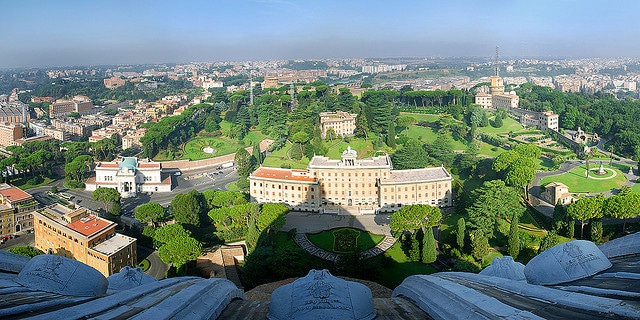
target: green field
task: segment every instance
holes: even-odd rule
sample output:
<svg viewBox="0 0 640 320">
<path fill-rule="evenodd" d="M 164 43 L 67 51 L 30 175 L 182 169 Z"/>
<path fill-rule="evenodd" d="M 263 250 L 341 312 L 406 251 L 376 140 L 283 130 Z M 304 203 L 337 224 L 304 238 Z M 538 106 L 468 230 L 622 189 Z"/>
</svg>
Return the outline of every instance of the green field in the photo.
<svg viewBox="0 0 640 320">
<path fill-rule="evenodd" d="M 405 115 L 410 116 L 414 118 L 418 121 L 426 121 L 432 123 L 437 121 L 440 117 L 440 115 L 436 114 L 427 114 L 415 113 L 401 112 L 400 115 L 403 116 Z"/>
<path fill-rule="evenodd" d="M 614 170 L 616 174 L 614 178 L 612 174 L 604 175 L 603 178 L 610 177 L 610 179 L 604 180 L 598 180 L 590 178 L 585 178 L 586 166 L 582 165 L 566 173 L 556 176 L 546 177 L 541 180 L 541 185 L 544 186 L 552 182 L 560 182 L 568 186 L 570 192 L 577 193 L 585 193 L 590 192 L 597 193 L 604 192 L 619 188 L 626 182 L 626 178 L 619 169 L 628 169 L 628 166 L 622 166 L 614 164 L 612 169 L 608 164 L 604 164 L 604 169 Z M 599 177 L 592 173 L 599 168 L 599 164 L 591 164 L 590 168 L 592 172 L 589 177 Z"/>
<path fill-rule="evenodd" d="M 512 132 L 519 131 L 525 128 L 516 120 L 509 117 L 503 119 L 503 126 L 499 128 L 496 128 L 490 125 L 485 127 L 477 128 L 480 130 L 487 133 L 496 134 L 505 134 L 514 131 Z M 492 122 L 495 117 L 490 117 L 490 119 Z"/>
<path fill-rule="evenodd" d="M 381 265 L 383 265 L 381 272 L 382 277 L 377 282 L 389 288 L 393 289 L 402 283 L 405 278 L 412 275 L 421 274 L 431 274 L 438 271 L 430 265 L 419 262 L 410 261 L 403 251 L 400 242 L 396 242 L 393 246 L 382 255 L 371 258 L 372 260 L 376 259 L 380 260 L 386 258 L 391 258 Z"/>
<path fill-rule="evenodd" d="M 267 157 L 264 160 L 262 165 L 266 167 L 280 168 L 284 165 L 289 167 L 293 169 L 306 169 L 307 166 L 310 159 L 306 157 L 300 160 L 289 159 L 287 155 L 287 151 L 291 148 L 291 144 L 287 144 L 284 148 L 273 152 L 268 153 Z"/>
</svg>

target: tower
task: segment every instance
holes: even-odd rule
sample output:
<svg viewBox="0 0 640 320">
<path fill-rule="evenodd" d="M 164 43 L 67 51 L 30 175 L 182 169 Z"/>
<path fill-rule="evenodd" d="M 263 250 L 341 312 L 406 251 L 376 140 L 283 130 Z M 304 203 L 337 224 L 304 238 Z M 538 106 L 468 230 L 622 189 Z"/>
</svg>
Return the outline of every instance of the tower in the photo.
<svg viewBox="0 0 640 320">
<path fill-rule="evenodd" d="M 499 48 L 500 47 L 496 46 L 496 53 L 495 60 L 494 64 L 495 72 L 494 76 L 491 77 L 491 81 L 490 92 L 492 95 L 495 94 L 503 94 L 504 92 L 504 86 L 502 78 L 499 75 L 499 59 L 498 61 Z"/>
</svg>

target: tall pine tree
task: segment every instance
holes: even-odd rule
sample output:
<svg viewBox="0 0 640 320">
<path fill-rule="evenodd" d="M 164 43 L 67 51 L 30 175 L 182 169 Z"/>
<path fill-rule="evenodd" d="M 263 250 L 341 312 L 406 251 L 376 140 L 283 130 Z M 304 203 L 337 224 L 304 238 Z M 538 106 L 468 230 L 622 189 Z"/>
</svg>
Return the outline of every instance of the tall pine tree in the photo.
<svg viewBox="0 0 640 320">
<path fill-rule="evenodd" d="M 520 251 L 520 243 L 518 229 L 518 214 L 513 214 L 510 226 L 508 240 L 508 252 L 511 257 L 515 260 L 518 256 Z"/>
</svg>

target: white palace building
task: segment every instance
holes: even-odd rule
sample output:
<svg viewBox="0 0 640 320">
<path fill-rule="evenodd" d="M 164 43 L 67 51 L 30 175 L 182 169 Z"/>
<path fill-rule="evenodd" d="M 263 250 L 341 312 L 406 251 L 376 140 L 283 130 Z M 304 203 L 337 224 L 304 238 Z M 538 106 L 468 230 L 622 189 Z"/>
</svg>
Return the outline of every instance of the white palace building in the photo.
<svg viewBox="0 0 640 320">
<path fill-rule="evenodd" d="M 294 210 L 327 213 L 371 214 L 381 211 L 396 211 L 404 205 L 417 204 L 425 204 L 442 207 L 452 205 L 452 177 L 444 167 L 440 167 L 404 170 L 393 170 L 391 160 L 388 155 L 357 160 L 357 152 L 350 147 L 342 153 L 342 160 L 334 160 L 321 156 L 313 156 L 306 170 L 287 169 L 260 167 L 249 176 L 251 199 L 260 203 L 282 203 Z"/>
<path fill-rule="evenodd" d="M 95 168 L 95 177 L 90 177 L 85 184 L 87 191 L 93 191 L 100 187 L 113 188 L 119 191 L 125 197 L 134 196 L 139 192 L 170 192 L 172 187 L 171 176 L 162 174 L 161 164 L 156 162 L 145 160 L 141 160 L 134 157 L 124 157 L 112 162 L 99 162 Z"/>
</svg>

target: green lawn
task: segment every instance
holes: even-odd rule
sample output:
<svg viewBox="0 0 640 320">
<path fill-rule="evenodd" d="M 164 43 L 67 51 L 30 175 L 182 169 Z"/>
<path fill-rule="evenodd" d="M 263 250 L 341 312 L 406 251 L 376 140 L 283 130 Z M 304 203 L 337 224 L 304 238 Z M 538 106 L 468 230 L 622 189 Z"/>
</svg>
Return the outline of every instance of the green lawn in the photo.
<svg viewBox="0 0 640 320">
<path fill-rule="evenodd" d="M 370 138 L 366 140 L 363 138 L 358 138 L 350 137 L 348 142 L 343 141 L 338 143 L 329 141 L 324 141 L 323 145 L 328 149 L 327 156 L 332 159 L 341 159 L 342 154 L 347 148 L 349 146 L 358 152 L 358 158 L 364 158 L 373 156 L 376 150 L 373 149 L 372 141 L 378 138 L 374 135 L 370 135 Z"/>
<path fill-rule="evenodd" d="M 307 236 L 312 243 L 326 251 L 338 253 L 345 253 L 347 252 L 336 249 L 336 233 L 345 230 L 352 230 L 359 233 L 357 236 L 357 248 L 359 251 L 363 251 L 373 247 L 379 243 L 384 239 L 384 235 L 378 235 L 352 228 L 338 228 L 314 234 L 307 234 Z"/>
<path fill-rule="evenodd" d="M 403 116 L 405 115 L 410 116 L 414 118 L 418 121 L 426 121 L 431 123 L 435 122 L 439 120 L 440 116 L 439 114 L 427 114 L 415 113 L 401 112 L 400 115 Z"/>
<path fill-rule="evenodd" d="M 424 127 L 415 125 L 409 127 L 408 136 L 411 138 L 417 139 L 425 143 L 431 143 L 437 139 L 437 133 L 432 129 L 428 127 Z M 462 141 L 452 140 L 453 141 L 452 145 L 454 150 L 466 150 L 467 147 Z M 404 135 L 405 131 L 404 130 L 398 133 Z"/>
<path fill-rule="evenodd" d="M 399 242 L 396 242 L 393 246 L 382 255 L 371 259 L 380 259 L 389 258 L 385 264 L 384 262 L 381 272 L 382 277 L 378 282 L 387 287 L 393 289 L 399 285 L 406 277 L 417 274 L 431 274 L 437 272 L 437 270 L 431 266 L 420 262 L 414 262 L 410 261 L 403 251 Z"/>
<path fill-rule="evenodd" d="M 33 184 L 32 177 L 27 177 L 26 179 L 24 178 L 17 178 L 10 181 L 12 185 L 21 189 L 24 190 L 32 188 L 46 185 L 51 182 L 53 181 L 53 179 L 49 177 L 44 177 L 40 183 Z"/>
<path fill-rule="evenodd" d="M 523 129 L 524 127 L 520 125 L 518 121 L 509 117 L 503 119 L 503 126 L 499 128 L 496 128 L 490 125 L 485 127 L 477 128 L 480 130 L 487 133 L 498 134 L 505 134 L 511 131 L 515 132 Z M 494 117 L 489 118 L 493 121 Z"/>
<path fill-rule="evenodd" d="M 181 159 L 198 160 L 220 156 L 235 153 L 240 148 L 248 147 L 243 144 L 240 144 L 237 140 L 233 140 L 227 137 L 202 137 L 193 139 L 186 143 L 184 149 L 184 153 Z M 210 147 L 214 149 L 214 154 L 208 154 L 202 151 L 206 147 Z"/>
<path fill-rule="evenodd" d="M 149 269 L 150 265 L 150 262 L 146 259 L 144 259 L 137 265 L 143 270 L 141 271 L 145 272 Z"/>
<path fill-rule="evenodd" d="M 290 168 L 295 169 L 306 169 L 307 166 L 310 160 L 309 158 L 304 158 L 298 161 L 296 160 L 288 159 L 287 155 L 287 151 L 291 148 L 291 144 L 287 144 L 284 148 L 273 152 L 270 152 L 264 160 L 262 166 L 268 167 L 281 168 L 283 164 L 290 166 Z"/>
<path fill-rule="evenodd" d="M 604 192 L 619 188 L 626 182 L 626 178 L 619 169 L 629 168 L 626 166 L 621 166 L 614 164 L 613 166 L 617 175 L 611 179 L 603 180 L 598 180 L 585 177 L 586 166 L 582 165 L 562 175 L 543 178 L 540 185 L 544 186 L 552 182 L 560 182 L 568 186 L 570 192 L 577 193 L 583 193 L 590 192 L 597 193 Z M 596 171 L 600 164 L 591 164 L 590 168 Z M 610 168 L 608 164 L 604 164 L 604 168 Z M 597 177 L 595 174 L 589 176 Z M 604 177 L 611 176 L 612 175 L 608 175 Z"/>
</svg>

